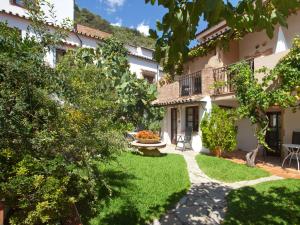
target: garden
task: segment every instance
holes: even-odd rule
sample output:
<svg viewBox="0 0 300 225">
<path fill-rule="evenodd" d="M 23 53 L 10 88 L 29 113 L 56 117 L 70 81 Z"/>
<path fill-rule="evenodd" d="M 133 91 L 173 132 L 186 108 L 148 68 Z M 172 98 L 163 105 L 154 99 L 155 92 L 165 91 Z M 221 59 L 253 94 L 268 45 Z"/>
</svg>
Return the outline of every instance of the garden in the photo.
<svg viewBox="0 0 300 225">
<path fill-rule="evenodd" d="M 147 128 L 161 119 L 161 110 L 150 106 L 156 95 L 156 87 L 130 73 L 126 56 L 127 52 L 122 43 L 110 38 L 96 49 L 84 49 L 70 50 L 54 69 L 44 64 L 44 58 L 47 51 L 60 43 L 65 33 L 49 34 L 40 23 L 35 24 L 33 19 L 32 29 L 36 31 L 42 41 L 37 42 L 35 38 L 29 36 L 21 38 L 17 29 L 10 28 L 4 23 L 0 23 L 0 131 L 1 142 L 0 147 L 0 193 L 7 209 L 5 217 L 10 224 L 53 224 L 66 223 L 78 209 L 81 218 L 86 221 L 99 214 L 99 203 L 116 195 L 117 191 L 113 190 L 116 179 L 113 174 L 120 178 L 119 187 L 128 190 L 127 197 L 134 191 L 136 197 L 132 201 L 144 203 L 137 206 L 142 219 L 146 221 L 160 213 L 171 202 L 178 197 L 175 193 L 182 193 L 189 185 L 183 159 L 176 156 L 166 156 L 151 162 L 139 160 L 138 156 L 122 153 L 128 149 L 124 135 L 125 132 L 139 126 Z M 112 165 L 112 171 L 104 168 L 118 159 L 123 161 L 120 172 L 114 170 L 117 164 Z M 136 190 L 126 187 L 125 177 L 133 179 L 132 184 L 137 185 Z M 145 179 L 142 183 L 136 182 L 147 175 L 147 169 L 151 171 L 153 180 Z M 181 183 L 174 183 L 174 176 L 185 177 Z M 157 207 L 157 211 L 150 213 L 144 212 L 149 207 Z M 172 167 L 169 161 L 177 161 L 178 167 Z M 128 166 L 141 162 L 135 170 Z M 170 187 L 161 192 L 161 184 Z M 119 200 L 115 200 L 115 205 L 121 204 Z M 163 163 L 170 166 L 164 168 Z M 159 177 L 159 172 L 165 175 Z M 152 200 L 153 195 L 158 197 Z"/>
<path fill-rule="evenodd" d="M 130 72 L 127 57 L 127 52 L 122 43 L 114 39 L 106 39 L 95 49 L 82 48 L 69 50 L 56 67 L 52 68 L 45 64 L 44 60 L 47 53 L 61 44 L 61 40 L 65 38 L 67 28 L 50 33 L 44 25 L 43 15 L 38 9 L 33 16 L 31 28 L 35 35 L 35 39 L 31 36 L 21 37 L 18 29 L 8 27 L 6 23 L 0 23 L 0 202 L 5 204 L 5 223 L 15 225 L 56 224 L 147 224 L 160 217 L 186 194 L 191 185 L 188 168 L 184 156 L 176 154 L 160 154 L 155 157 L 143 156 L 139 153 L 130 151 L 124 134 L 135 129 L 158 131 L 164 110 L 151 105 L 157 94 L 156 85 L 150 85 Z M 248 155 L 247 162 L 248 166 L 235 163 L 221 157 L 225 151 L 230 152 L 236 150 L 236 119 L 245 117 L 250 118 L 253 124 L 258 124 L 257 135 L 260 145 L 265 146 L 264 138 L 267 121 L 265 117 L 267 108 L 275 104 L 284 108 L 293 106 L 298 99 L 295 95 L 290 95 L 290 90 L 299 84 L 299 72 L 294 70 L 299 67 L 299 50 L 300 42 L 297 38 L 294 43 L 294 48 L 273 71 L 264 71 L 269 74 L 262 84 L 253 82 L 251 69 L 243 64 L 235 65 L 231 72 L 240 72 L 241 76 L 236 76 L 236 94 L 241 104 L 237 111 L 225 109 L 214 106 L 210 115 L 207 114 L 201 122 L 202 140 L 205 146 L 211 150 L 211 155 L 198 154 L 195 159 L 202 171 L 209 177 L 222 182 L 230 183 L 268 177 L 269 173 L 254 166 L 258 147 Z M 299 180 L 288 179 L 263 183 L 231 191 L 227 197 L 228 208 L 224 224 L 300 224 L 300 185 Z M 185 50 L 199 19 L 199 9 L 195 10 L 191 5 L 158 2 L 171 9 L 164 18 L 165 23 L 157 22 L 162 38 L 157 37 L 157 57 L 167 58 L 163 63 L 170 72 L 180 71 L 183 67 L 172 68 L 178 61 L 183 62 L 183 54 L 177 54 Z M 244 28 L 250 22 L 243 20 L 244 16 L 252 12 L 242 11 L 249 9 L 259 16 L 262 3 L 254 9 L 251 1 L 239 9 L 240 14 L 235 18 L 225 10 L 220 0 L 216 19 L 225 17 L 229 22 L 242 21 L 238 25 Z M 293 0 L 289 8 L 272 13 L 265 12 L 264 18 L 270 21 L 263 21 L 258 28 L 266 28 L 270 33 L 293 6 Z M 146 142 L 159 142 L 159 136 L 155 133 L 143 131 L 136 136 Z M 265 91 L 264 87 L 273 79 L 280 79 L 283 84 L 275 91 Z M 203 6 L 211 26 L 217 22 L 211 11 L 211 6 Z M 185 24 L 184 10 L 192 11 L 191 24 Z M 245 30 L 238 35 L 246 34 Z M 232 33 L 232 38 L 238 34 Z"/>
</svg>

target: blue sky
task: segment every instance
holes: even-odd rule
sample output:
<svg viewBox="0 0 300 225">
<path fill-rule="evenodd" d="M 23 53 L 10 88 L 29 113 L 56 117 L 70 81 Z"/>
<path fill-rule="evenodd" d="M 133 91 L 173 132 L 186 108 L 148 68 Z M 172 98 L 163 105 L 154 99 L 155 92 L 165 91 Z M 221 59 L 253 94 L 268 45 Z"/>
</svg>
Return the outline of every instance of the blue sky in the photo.
<svg viewBox="0 0 300 225">
<path fill-rule="evenodd" d="M 155 29 L 156 23 L 157 20 L 161 20 L 162 16 L 166 13 L 166 9 L 162 7 L 157 5 L 153 6 L 150 4 L 145 4 L 145 0 L 74 0 L 81 8 L 86 8 L 95 13 L 108 20 L 111 24 L 120 25 L 128 27 L 138 29 L 141 33 L 147 34 L 149 28 Z M 198 29 L 199 32 L 206 27 L 206 23 L 200 23 Z M 239 0 L 231 0 L 234 5 Z"/>
</svg>

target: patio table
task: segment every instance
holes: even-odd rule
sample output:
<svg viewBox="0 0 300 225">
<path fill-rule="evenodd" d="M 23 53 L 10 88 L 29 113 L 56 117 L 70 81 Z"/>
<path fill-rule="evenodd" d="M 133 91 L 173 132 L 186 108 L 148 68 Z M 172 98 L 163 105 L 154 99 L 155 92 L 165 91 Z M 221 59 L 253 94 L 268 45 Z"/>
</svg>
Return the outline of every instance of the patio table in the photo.
<svg viewBox="0 0 300 225">
<path fill-rule="evenodd" d="M 282 144 L 282 146 L 286 149 L 288 153 L 286 157 L 285 157 L 283 161 L 282 166 L 283 168 L 285 161 L 289 158 L 290 158 L 289 163 L 290 166 L 291 162 L 291 161 L 294 156 L 295 156 L 297 161 L 297 167 L 299 172 L 299 156 L 298 156 L 300 153 L 300 145 L 298 144 Z"/>
</svg>

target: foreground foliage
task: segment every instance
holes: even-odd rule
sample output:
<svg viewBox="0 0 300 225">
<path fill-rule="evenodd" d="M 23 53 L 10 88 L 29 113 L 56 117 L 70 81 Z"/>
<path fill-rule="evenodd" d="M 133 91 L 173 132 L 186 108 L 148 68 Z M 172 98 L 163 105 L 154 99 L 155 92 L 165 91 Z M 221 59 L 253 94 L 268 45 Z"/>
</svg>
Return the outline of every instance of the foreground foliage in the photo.
<svg viewBox="0 0 300 225">
<path fill-rule="evenodd" d="M 101 167 L 107 178 L 107 183 L 113 187 L 112 195 L 99 205 L 101 210 L 99 216 L 95 218 L 90 223 L 94 225 L 99 224 L 112 224 L 116 225 L 139 224 L 146 224 L 146 222 L 158 217 L 166 211 L 170 206 L 178 201 L 186 192 L 189 186 L 189 180 L 185 162 L 182 156 L 170 154 L 159 157 L 148 157 L 137 155 L 130 153 L 125 153 L 120 156 L 116 162 L 102 166 Z"/>
<path fill-rule="evenodd" d="M 278 181 L 267 182 L 256 185 L 252 187 L 245 187 L 231 192 L 228 196 L 228 211 L 225 218 L 224 224 L 228 225 L 245 224 L 256 224 L 260 225 L 267 224 L 300 224 L 300 180 L 287 179 Z"/>
<path fill-rule="evenodd" d="M 230 29 L 227 33 L 202 45 L 197 46 L 192 52 L 191 56 L 202 56 L 217 46 L 222 48 L 227 46 L 229 40 L 239 39 L 248 33 L 258 31 L 266 31 L 269 38 L 273 38 L 273 33 L 277 24 L 287 27 L 286 19 L 289 14 L 299 9 L 300 5 L 299 0 L 271 0 L 267 1 L 259 0 L 240 0 L 235 7 L 230 1 L 216 0 L 199 0 L 189 1 L 175 0 L 171 1 L 153 0 L 145 0 L 153 5 L 156 3 L 164 7 L 167 11 L 161 21 L 157 21 L 157 31 L 152 31 L 152 36 L 157 39 L 156 46 L 156 60 L 163 61 L 165 70 L 173 75 L 176 71 L 179 76 L 182 70 L 182 64 L 188 55 L 190 41 L 195 39 L 196 34 L 199 23 L 206 21 L 209 27 L 216 25 L 219 21 L 225 20 Z"/>
<path fill-rule="evenodd" d="M 1 23 L 0 28 L 0 138 L 0 196 L 5 199 L 5 204 L 10 208 L 9 217 L 11 224 L 55 224 L 69 216 L 71 206 L 89 198 L 87 208 L 93 209 L 95 203 L 98 199 L 98 184 L 103 178 L 98 169 L 99 162 L 107 161 L 116 153 L 125 148 L 122 133 L 114 126 L 110 126 L 115 122 L 110 114 L 114 115 L 114 110 L 108 103 L 110 99 L 106 100 L 109 89 L 100 88 L 105 79 L 88 68 L 78 71 L 81 77 L 68 73 L 60 73 L 45 65 L 44 61 L 45 49 L 43 45 L 28 37 L 22 40 L 17 29 L 12 29 Z M 72 67 L 68 67 L 69 71 L 72 71 Z"/>
<path fill-rule="evenodd" d="M 214 105 L 210 114 L 206 113 L 200 124 L 203 144 L 207 148 L 211 151 L 213 151 L 219 148 L 223 151 L 230 152 L 235 150 L 237 143 L 236 139 L 237 135 L 237 129 L 235 124 L 236 120 L 236 117 L 233 110 L 227 109 L 223 109 L 215 105 Z"/>
<path fill-rule="evenodd" d="M 196 158 L 197 161 L 202 171 L 208 176 L 215 179 L 226 182 L 235 182 L 240 181 L 257 179 L 263 177 L 269 176 L 269 173 L 261 169 L 257 168 L 252 168 L 242 164 L 238 164 L 228 160 L 221 158 L 219 158 L 202 154 L 198 154 Z"/>
</svg>

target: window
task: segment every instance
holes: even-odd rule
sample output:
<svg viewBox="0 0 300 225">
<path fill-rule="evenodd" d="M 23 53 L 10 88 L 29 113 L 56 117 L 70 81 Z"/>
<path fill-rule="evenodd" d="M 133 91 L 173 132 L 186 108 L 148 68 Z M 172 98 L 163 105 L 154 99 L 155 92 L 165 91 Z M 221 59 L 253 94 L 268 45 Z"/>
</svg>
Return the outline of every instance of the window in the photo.
<svg viewBox="0 0 300 225">
<path fill-rule="evenodd" d="M 151 84 L 154 83 L 154 77 L 153 76 L 143 75 L 144 79 L 146 79 L 148 82 L 149 83 Z"/>
<path fill-rule="evenodd" d="M 142 74 L 145 80 L 149 81 L 147 82 L 151 84 L 155 82 L 155 79 L 156 73 L 151 71 L 146 70 L 142 70 Z"/>
<path fill-rule="evenodd" d="M 16 5 L 21 7 L 25 7 L 25 1 L 23 0 L 11 0 L 11 4 Z"/>
<path fill-rule="evenodd" d="M 56 51 L 56 64 L 60 62 L 61 58 L 66 54 L 66 50 L 57 48 Z"/>
<path fill-rule="evenodd" d="M 193 129 L 193 131 L 197 132 L 199 129 L 199 110 L 197 106 L 193 106 L 195 107 L 187 107 L 186 110 L 186 127 L 192 127 Z"/>
</svg>

